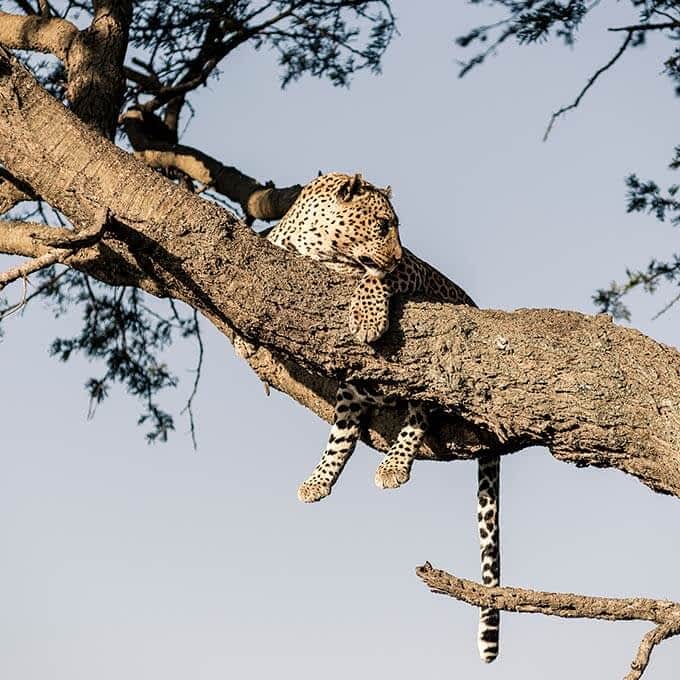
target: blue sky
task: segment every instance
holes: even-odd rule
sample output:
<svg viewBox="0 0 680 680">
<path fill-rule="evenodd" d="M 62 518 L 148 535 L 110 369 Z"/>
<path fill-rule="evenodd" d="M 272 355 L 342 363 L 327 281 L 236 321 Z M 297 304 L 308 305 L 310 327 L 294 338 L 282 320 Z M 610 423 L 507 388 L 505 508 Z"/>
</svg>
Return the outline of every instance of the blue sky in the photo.
<svg viewBox="0 0 680 680">
<path fill-rule="evenodd" d="M 371 480 L 380 457 L 363 446 L 358 449 L 329 500 L 309 506 L 297 502 L 295 489 L 317 462 L 328 430 L 323 422 L 278 392 L 267 398 L 260 383 L 215 330 L 205 323 L 207 355 L 197 406 L 199 449 L 194 452 L 183 420 L 168 445 L 148 447 L 136 422 L 137 404 L 118 390 L 89 423 L 83 383 L 97 368 L 79 360 L 62 365 L 46 356 L 51 338 L 76 329 L 78 318 L 56 320 L 38 305 L 8 322 L 0 353 L 3 390 L 0 492 L 0 536 L 5 552 L 0 569 L 0 677 L 16 680 L 218 679 L 389 677 L 537 680 L 581 677 L 622 678 L 647 624 L 561 621 L 526 615 L 503 616 L 500 660 L 488 667 L 477 658 L 475 610 L 427 591 L 413 572 L 425 560 L 459 575 L 478 579 L 474 463 L 416 463 L 410 484 L 395 492 L 378 491 Z M 481 306 L 494 308 L 553 307 L 592 313 L 593 290 L 675 247 L 673 229 L 644 216 L 626 215 L 624 177 L 630 171 L 663 179 L 677 135 L 677 100 L 660 69 L 670 45 L 658 39 L 620 60 L 573 113 L 560 120 L 547 144 L 540 141 L 551 112 L 574 97 L 590 73 L 609 59 L 621 39 L 602 30 L 629 20 L 623 6 L 599 6 L 575 50 L 550 46 L 509 48 L 461 81 L 457 77 L 455 35 L 489 18 L 489 11 L 456 3 L 412 3 L 394 2 L 401 34 L 388 51 L 382 76 L 359 75 L 347 91 L 307 78 L 281 92 L 273 54 L 242 50 L 224 66 L 223 75 L 195 98 L 197 114 L 183 140 L 260 179 L 283 185 L 309 180 L 320 170 L 360 171 L 377 184 L 392 184 L 404 244 L 462 285 Z M 506 584 L 560 591 L 679 599 L 678 500 L 661 497 L 619 472 L 576 468 L 556 462 L 541 448 L 504 458 L 502 475 L 503 579 Z M 650 319 L 674 292 L 663 289 L 656 297 L 632 299 L 633 325 L 664 343 L 679 345 L 678 310 Z M 195 347 L 178 343 L 167 358 L 186 381 L 165 403 L 179 407 L 190 386 Z M 672 680 L 680 662 L 680 642 L 673 640 L 658 649 L 645 679 Z"/>
</svg>

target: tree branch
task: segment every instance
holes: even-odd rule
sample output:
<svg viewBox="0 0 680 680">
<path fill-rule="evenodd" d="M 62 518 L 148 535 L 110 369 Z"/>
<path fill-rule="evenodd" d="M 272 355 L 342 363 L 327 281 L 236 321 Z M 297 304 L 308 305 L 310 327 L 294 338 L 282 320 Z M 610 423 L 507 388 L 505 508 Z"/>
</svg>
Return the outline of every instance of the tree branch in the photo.
<svg viewBox="0 0 680 680">
<path fill-rule="evenodd" d="M 123 72 L 123 63 L 127 49 L 129 28 L 132 18 L 132 0 L 98 0 L 94 5 L 95 12 L 90 26 L 79 34 L 79 38 L 72 45 L 65 63 L 68 71 L 67 96 L 73 110 L 79 118 L 109 138 L 113 138 L 125 87 L 125 78 Z"/>
<path fill-rule="evenodd" d="M 544 142 L 547 140 L 557 119 L 570 110 L 577 108 L 585 95 L 602 73 L 603 73 L 613 66 L 623 54 L 628 47 L 633 37 L 633 33 L 629 32 L 619 49 L 609 62 L 596 71 L 572 103 L 561 108 L 557 111 L 553 113 L 543 137 Z"/>
<path fill-rule="evenodd" d="M 680 602 L 642 598 L 621 599 L 535 591 L 525 589 L 505 587 L 487 587 L 469 580 L 460 578 L 434 568 L 427 562 L 422 566 L 417 568 L 416 573 L 434 593 L 444 594 L 476 607 L 489 607 L 505 611 L 521 613 L 534 613 L 565 618 L 584 618 L 617 621 L 642 620 L 656 622 L 658 626 L 645 635 L 625 680 L 638 680 L 648 665 L 651 652 L 655 646 L 664 640 L 680 634 Z"/>
<path fill-rule="evenodd" d="M 15 178 L 5 169 L 0 167 L 0 216 L 11 210 L 17 204 L 23 201 L 30 200 L 37 200 L 30 187 L 26 184 L 19 181 Z"/>
<path fill-rule="evenodd" d="M 31 274 L 62 261 L 62 259 L 69 251 L 54 250 L 19 266 L 10 269 L 4 272 L 0 272 L 0 292 L 8 284 L 19 279 L 25 279 Z"/>
<path fill-rule="evenodd" d="M 9 48 L 35 51 L 53 54 L 63 61 L 67 61 L 70 48 L 78 35 L 78 28 L 69 21 L 58 17 L 51 17 L 40 15 L 23 16 L 0 12 L 0 43 Z"/>
<path fill-rule="evenodd" d="M 657 491 L 680 495 L 680 354 L 630 329 L 613 325 L 610 318 L 555 310 L 521 310 L 511 313 L 421 302 L 395 302 L 391 332 L 371 348 L 354 341 L 347 327 L 348 302 L 354 282 L 309 260 L 286 253 L 259 238 L 230 212 L 178 187 L 93 132 L 45 92 L 11 56 L 0 52 L 0 160 L 14 175 L 31 186 L 75 224 L 91 224 L 102 209 L 108 209 L 112 224 L 93 251 L 97 256 L 81 264 L 76 255 L 69 264 L 109 283 L 127 283 L 135 272 L 138 286 L 185 302 L 201 312 L 232 340 L 236 332 L 257 347 L 249 363 L 270 385 L 285 392 L 327 419 L 331 418 L 334 391 L 340 381 L 350 379 L 366 383 L 388 395 L 440 407 L 442 414 L 420 456 L 443 460 L 513 452 L 532 445 L 546 445 L 558 459 L 582 465 L 613 467 L 635 476 Z M 383 451 L 399 426 L 400 411 L 391 409 L 369 420 L 368 442 Z"/>
<path fill-rule="evenodd" d="M 675 28 L 680 28 L 680 21 L 670 21 L 665 23 L 655 24 L 640 24 L 621 27 L 608 28 L 608 31 L 613 32 L 626 31 L 630 33 L 634 32 L 656 30 L 663 30 Z"/>
<path fill-rule="evenodd" d="M 233 167 L 224 165 L 214 158 L 194 148 L 166 141 L 158 136 L 169 136 L 172 131 L 165 129 L 164 123 L 154 114 L 137 108 L 132 108 L 124 113 L 121 118 L 125 131 L 138 156 L 151 167 L 166 170 L 171 168 L 181 171 L 189 177 L 215 190 L 240 205 L 247 220 L 259 219 L 267 221 L 279 219 L 285 214 L 297 197 L 302 187 L 298 185 L 282 188 L 262 184 Z"/>
</svg>

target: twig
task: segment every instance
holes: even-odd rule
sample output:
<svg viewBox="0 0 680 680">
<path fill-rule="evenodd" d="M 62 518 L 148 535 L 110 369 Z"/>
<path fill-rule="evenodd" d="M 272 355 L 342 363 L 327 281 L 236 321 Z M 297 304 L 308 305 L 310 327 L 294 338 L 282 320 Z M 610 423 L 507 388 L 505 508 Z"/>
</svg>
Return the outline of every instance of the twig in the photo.
<svg viewBox="0 0 680 680">
<path fill-rule="evenodd" d="M 661 642 L 680 633 L 680 603 L 666 600 L 657 600 L 645 598 L 632 598 L 626 599 L 597 597 L 565 593 L 554 593 L 507 587 L 488 587 L 435 569 L 428 562 L 417 568 L 416 573 L 433 592 L 448 595 L 476 607 L 489 607 L 506 611 L 522 613 L 535 613 L 566 618 L 584 618 L 616 621 L 631 620 L 654 621 L 659 625 L 643 637 L 630 671 L 623 680 L 639 680 L 647 666 L 653 648 Z"/>
<path fill-rule="evenodd" d="M 674 306 L 680 299 L 680 293 L 679 293 L 671 299 L 666 305 L 652 317 L 652 320 L 656 320 Z"/>
<path fill-rule="evenodd" d="M 195 428 L 195 423 L 193 409 L 193 402 L 198 390 L 202 370 L 204 355 L 204 347 L 199 324 L 198 313 L 195 309 L 193 313 L 193 318 L 195 326 L 195 333 L 197 341 L 198 351 L 198 356 L 196 368 L 194 369 L 195 377 L 191 393 L 184 408 L 182 409 L 181 414 L 187 413 L 189 419 L 190 433 L 194 450 L 197 451 L 197 444 Z"/>
<path fill-rule="evenodd" d="M 627 31 L 630 33 L 638 31 L 657 30 L 663 30 L 673 28 L 680 28 L 680 21 L 671 21 L 666 23 L 654 24 L 642 24 L 620 27 L 608 28 L 608 31 L 612 32 Z"/>
<path fill-rule="evenodd" d="M 550 121 L 543 137 L 543 141 L 546 141 L 551 131 L 556 120 L 562 115 L 568 111 L 577 108 L 582 99 L 601 74 L 613 66 L 626 50 L 633 37 L 633 32 L 629 32 L 619 49 L 609 62 L 596 71 L 594 75 L 590 78 L 575 100 L 569 105 L 563 107 L 552 114 Z"/>
<path fill-rule="evenodd" d="M 57 250 L 45 254 L 28 262 L 8 270 L 0 274 L 0 291 L 8 284 L 19 279 L 25 279 L 31 274 L 48 267 L 60 261 L 61 259 L 68 251 Z"/>
<path fill-rule="evenodd" d="M 23 289 L 22 298 L 20 302 L 15 305 L 8 308 L 4 310 L 0 311 L 0 321 L 10 316 L 23 308 L 28 301 L 27 296 L 28 282 L 25 277 L 23 280 Z"/>
</svg>

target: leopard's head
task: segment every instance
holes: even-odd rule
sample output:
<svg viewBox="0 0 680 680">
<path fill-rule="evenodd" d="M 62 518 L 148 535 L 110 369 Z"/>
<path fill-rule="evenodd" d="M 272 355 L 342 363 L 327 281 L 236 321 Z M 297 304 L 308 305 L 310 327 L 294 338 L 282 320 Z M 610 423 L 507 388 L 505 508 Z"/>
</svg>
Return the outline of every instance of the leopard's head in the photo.
<svg viewBox="0 0 680 680">
<path fill-rule="evenodd" d="M 364 270 L 379 278 L 392 271 L 399 263 L 403 255 L 398 230 L 398 219 L 390 202 L 390 189 L 377 187 L 363 179 L 360 174 L 351 175 L 338 173 L 330 173 L 320 176 L 306 186 L 297 200 L 299 210 L 292 209 L 293 218 L 305 220 L 306 245 L 317 259 L 328 262 L 335 262 Z"/>
</svg>

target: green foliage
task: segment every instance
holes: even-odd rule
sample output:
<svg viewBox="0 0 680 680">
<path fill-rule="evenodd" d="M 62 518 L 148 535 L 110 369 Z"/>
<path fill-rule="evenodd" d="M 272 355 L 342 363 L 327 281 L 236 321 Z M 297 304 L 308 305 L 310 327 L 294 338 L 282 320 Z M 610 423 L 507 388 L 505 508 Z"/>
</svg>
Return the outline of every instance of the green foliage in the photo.
<svg viewBox="0 0 680 680">
<path fill-rule="evenodd" d="M 76 352 L 104 367 L 99 376 L 89 378 L 85 385 L 90 398 L 88 417 L 92 417 L 98 405 L 108 396 L 113 385 L 119 382 L 144 405 L 137 423 L 148 427 L 146 437 L 149 442 L 166 441 L 169 433 L 174 429 L 174 417 L 159 406 L 158 397 L 163 390 L 177 386 L 178 380 L 162 359 L 163 353 L 177 337 L 198 339 L 200 332 L 197 317 L 193 314 L 183 315 L 173 301 L 169 301 L 167 310 L 161 313 L 147 304 L 147 295 L 134 287 L 113 288 L 97 282 L 74 270 L 66 270 L 57 278 L 52 271 L 46 273 L 46 281 L 41 290 L 42 297 L 50 302 L 56 317 L 79 308 L 82 315 L 82 327 L 75 336 L 54 339 L 49 352 L 63 361 L 68 361 Z"/>
<path fill-rule="evenodd" d="M 647 212 L 654 215 L 659 220 L 663 222 L 667 216 L 674 227 L 680 225 L 680 203 L 677 199 L 678 185 L 671 185 L 664 196 L 658 185 L 652 180 L 640 181 L 634 173 L 627 177 L 628 195 L 627 212 Z"/>
<path fill-rule="evenodd" d="M 38 273 L 40 284 L 29 296 L 24 289 L 24 299 L 11 305 L 4 299 L 0 299 L 0 322 L 9 316 L 22 311 L 34 298 L 41 298 L 49 304 L 56 318 L 79 309 L 82 316 L 82 326 L 75 336 L 57 339 L 50 344 L 50 354 L 65 362 L 77 353 L 103 368 L 103 372 L 88 379 L 85 384 L 89 399 L 88 418 L 93 417 L 99 405 L 109 396 L 114 385 L 120 384 L 143 404 L 137 423 L 146 426 L 147 442 L 167 441 L 169 433 L 175 429 L 175 417 L 160 406 L 159 398 L 165 389 L 178 387 L 179 380 L 162 359 L 164 352 L 179 338 L 194 341 L 199 349 L 193 389 L 182 412 L 188 414 L 191 436 L 196 445 L 192 404 L 200 377 L 203 349 L 197 312 L 184 313 L 173 300 L 167 301 L 165 308 L 138 289 L 125 287 L 114 288 L 98 282 L 75 270 L 63 269 L 58 273 L 52 267 Z M 6 332 L 0 323 L 0 339 Z"/>
</svg>

